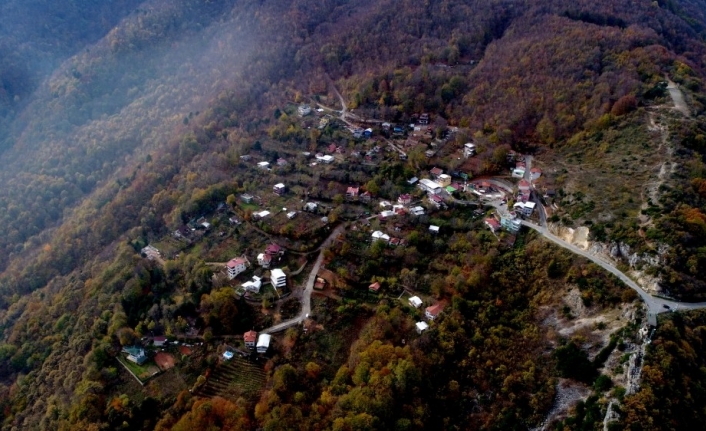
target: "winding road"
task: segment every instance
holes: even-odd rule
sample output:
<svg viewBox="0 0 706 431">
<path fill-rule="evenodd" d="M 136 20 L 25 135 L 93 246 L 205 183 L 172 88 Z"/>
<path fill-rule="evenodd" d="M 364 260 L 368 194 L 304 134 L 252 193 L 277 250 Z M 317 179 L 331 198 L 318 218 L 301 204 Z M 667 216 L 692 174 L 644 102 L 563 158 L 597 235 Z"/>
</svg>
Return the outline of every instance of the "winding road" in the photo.
<svg viewBox="0 0 706 431">
<path fill-rule="evenodd" d="M 683 310 L 693 310 L 706 308 L 706 302 L 690 303 L 675 301 L 653 296 L 648 293 L 641 288 L 630 278 L 607 261 L 589 253 L 572 244 L 568 243 L 550 232 L 547 228 L 523 220 L 522 224 L 536 231 L 552 242 L 578 255 L 585 257 L 617 277 L 629 287 L 636 291 L 641 298 L 645 303 L 650 313 L 657 314 L 670 311 Z"/>
<path fill-rule="evenodd" d="M 311 296 L 314 287 L 315 281 L 324 257 L 324 252 L 331 244 L 345 229 L 345 224 L 342 224 L 332 231 L 328 238 L 322 244 L 320 248 L 320 252 L 309 275 L 305 288 L 302 294 L 301 302 L 302 306 L 300 313 L 295 317 L 279 323 L 263 330 L 260 332 L 270 334 L 282 331 L 303 322 L 307 318 L 311 312 Z"/>
</svg>

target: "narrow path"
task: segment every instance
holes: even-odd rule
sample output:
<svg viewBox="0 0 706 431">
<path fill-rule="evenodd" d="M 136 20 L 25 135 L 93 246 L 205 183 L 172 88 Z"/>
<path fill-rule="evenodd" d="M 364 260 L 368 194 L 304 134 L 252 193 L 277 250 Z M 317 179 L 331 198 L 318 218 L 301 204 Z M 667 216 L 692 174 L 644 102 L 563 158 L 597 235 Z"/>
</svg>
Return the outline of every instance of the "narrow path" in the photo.
<svg viewBox="0 0 706 431">
<path fill-rule="evenodd" d="M 523 220 L 522 224 L 536 231 L 552 242 L 574 253 L 582 256 L 590 260 L 617 277 L 629 287 L 636 291 L 641 298 L 645 303 L 650 313 L 658 314 L 672 310 L 693 310 L 706 308 L 706 302 L 694 303 L 680 302 L 652 296 L 641 288 L 630 278 L 607 261 L 589 253 L 572 244 L 568 243 L 550 232 L 547 228 L 542 227 L 528 221 Z"/>
<path fill-rule="evenodd" d="M 332 231 L 328 238 L 324 242 L 320 248 L 320 253 L 310 273 L 301 299 L 302 307 L 300 313 L 295 317 L 279 323 L 263 330 L 260 332 L 270 334 L 275 332 L 279 332 L 301 323 L 307 318 L 311 311 L 311 296 L 317 275 L 323 260 L 325 250 L 330 246 L 334 239 L 344 231 L 346 225 L 342 224 Z"/>
</svg>

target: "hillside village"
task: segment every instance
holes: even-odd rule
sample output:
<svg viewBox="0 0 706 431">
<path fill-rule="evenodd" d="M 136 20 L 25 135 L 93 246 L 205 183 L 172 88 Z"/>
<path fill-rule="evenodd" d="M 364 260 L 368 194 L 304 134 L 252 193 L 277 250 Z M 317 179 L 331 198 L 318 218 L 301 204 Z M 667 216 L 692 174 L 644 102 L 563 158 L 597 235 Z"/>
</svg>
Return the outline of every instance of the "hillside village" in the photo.
<svg viewBox="0 0 706 431">
<path fill-rule="evenodd" d="M 503 154 L 504 174 L 475 177 L 473 172 L 480 172 L 478 153 L 486 151 L 473 141 L 460 143 L 458 138 L 470 136 L 467 131 L 437 123 L 426 113 L 413 117 L 408 125 L 335 117 L 330 110 L 303 104 L 291 106 L 279 115 L 292 117 L 301 129 L 316 133 L 325 129 L 333 142 L 310 144 L 306 151 L 284 150 L 266 154 L 259 143 L 240 157 L 238 169 L 249 171 L 258 181 L 178 226 L 169 236 L 153 241 L 141 249 L 142 256 L 161 265 L 191 252 L 205 241 L 218 246 L 220 261 L 206 262 L 213 270 L 213 285 L 229 287 L 232 295 L 260 311 L 253 316 L 250 330 L 239 334 L 224 334 L 225 343 L 220 343 L 220 361 L 227 362 L 235 356 L 270 356 L 281 331 L 302 323 L 305 331 L 318 317 L 299 304 L 311 295 L 338 299 L 345 297 L 374 302 L 386 296 L 405 302 L 418 317 L 416 331 L 419 335 L 431 328 L 449 300 L 441 295 L 415 289 L 414 283 L 398 282 L 393 270 L 356 277 L 357 268 L 364 266 L 366 252 L 402 256 L 407 245 L 422 233 L 431 239 L 447 237 L 454 228 L 448 223 L 453 214 L 467 214 L 475 229 L 486 229 L 495 239 L 511 247 L 524 219 L 533 219 L 546 226 L 546 203 L 551 203 L 555 191 L 547 187 L 540 168 L 530 166 L 533 159 L 510 150 Z M 123 366 L 144 367 L 150 352 L 164 355 L 165 344 L 179 346 L 180 342 L 191 348 L 208 338 L 195 318 L 180 331 L 169 328 L 163 336 L 155 331 L 134 346 L 125 346 Z M 390 191 L 390 184 L 383 184 L 384 191 L 374 180 L 377 170 L 386 165 L 413 162 L 420 170 L 404 169 L 405 178 Z M 301 172 L 318 179 L 319 186 L 309 187 L 301 178 Z M 286 304 L 296 312 L 287 319 L 280 310 Z M 158 373 L 158 369 L 141 374 L 148 378 Z M 337 178 L 341 168 L 348 170 L 343 178 Z"/>
</svg>

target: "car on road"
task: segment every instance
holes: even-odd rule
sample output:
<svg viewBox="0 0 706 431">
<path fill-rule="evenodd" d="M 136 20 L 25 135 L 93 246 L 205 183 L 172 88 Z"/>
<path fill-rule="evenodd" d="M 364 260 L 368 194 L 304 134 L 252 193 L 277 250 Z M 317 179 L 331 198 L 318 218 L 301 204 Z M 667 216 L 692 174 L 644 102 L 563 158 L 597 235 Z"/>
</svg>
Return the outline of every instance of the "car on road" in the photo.
<svg viewBox="0 0 706 431">
<path fill-rule="evenodd" d="M 671 308 L 669 305 L 665 304 L 663 304 L 663 308 L 670 310 Z"/>
</svg>

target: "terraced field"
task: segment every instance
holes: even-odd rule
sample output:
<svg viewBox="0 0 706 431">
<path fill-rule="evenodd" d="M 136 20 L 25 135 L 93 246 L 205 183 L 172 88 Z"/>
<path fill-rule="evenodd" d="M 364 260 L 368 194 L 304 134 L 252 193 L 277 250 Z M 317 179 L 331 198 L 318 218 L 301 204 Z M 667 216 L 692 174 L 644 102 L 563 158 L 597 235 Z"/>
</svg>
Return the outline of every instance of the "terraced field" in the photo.
<svg viewBox="0 0 706 431">
<path fill-rule="evenodd" d="M 209 397 L 220 396 L 225 398 L 234 399 L 241 397 L 252 399 L 258 396 L 264 385 L 266 380 L 265 374 L 258 364 L 252 362 L 246 359 L 237 356 L 229 361 L 218 366 L 211 375 L 206 383 L 197 390 L 196 395 L 204 397 Z"/>
</svg>

